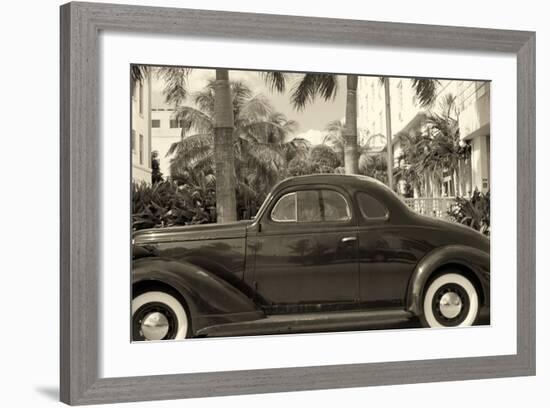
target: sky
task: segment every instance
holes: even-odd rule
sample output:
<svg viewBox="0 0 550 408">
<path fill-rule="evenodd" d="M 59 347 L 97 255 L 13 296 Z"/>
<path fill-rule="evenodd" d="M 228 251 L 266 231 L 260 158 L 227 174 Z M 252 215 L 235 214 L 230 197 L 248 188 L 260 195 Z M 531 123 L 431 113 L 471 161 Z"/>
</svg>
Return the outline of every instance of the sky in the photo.
<svg viewBox="0 0 550 408">
<path fill-rule="evenodd" d="M 289 119 L 298 122 L 299 128 L 293 136 L 305 138 L 313 144 L 321 144 L 326 133 L 324 129 L 328 122 L 345 118 L 346 90 L 345 76 L 338 76 L 338 92 L 333 100 L 326 101 L 322 98 L 318 98 L 301 111 L 295 110 L 290 102 L 290 96 L 293 84 L 300 78 L 300 74 L 291 74 L 289 82 L 284 93 L 273 92 L 265 83 L 259 71 L 249 71 L 229 70 L 230 80 L 242 81 L 250 87 L 255 94 L 263 94 L 270 100 L 276 111 L 283 113 Z M 203 89 L 209 80 L 215 78 L 215 71 L 211 69 L 193 69 L 188 80 L 188 89 L 191 93 Z M 162 82 L 158 80 L 153 84 L 153 91 L 160 97 Z"/>
</svg>

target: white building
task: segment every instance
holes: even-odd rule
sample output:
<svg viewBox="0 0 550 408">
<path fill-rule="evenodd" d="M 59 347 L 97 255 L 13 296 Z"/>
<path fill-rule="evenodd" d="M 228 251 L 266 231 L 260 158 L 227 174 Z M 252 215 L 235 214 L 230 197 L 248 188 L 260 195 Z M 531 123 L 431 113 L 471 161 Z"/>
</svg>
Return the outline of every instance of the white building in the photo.
<svg viewBox="0 0 550 408">
<path fill-rule="evenodd" d="M 161 79 L 157 79 L 153 81 L 152 92 L 152 101 L 151 105 L 152 123 L 152 150 L 158 152 L 158 158 L 160 166 L 160 170 L 163 174 L 164 179 L 170 178 L 170 163 L 171 157 L 166 156 L 172 144 L 181 140 L 181 128 L 180 124 L 174 117 L 175 111 L 174 107 L 166 103 L 163 93 L 164 83 Z"/>
<path fill-rule="evenodd" d="M 426 178 L 423 191 L 415 191 L 415 196 L 420 195 L 429 197 L 450 196 L 468 196 L 475 189 L 485 192 L 489 190 L 490 176 L 490 131 L 489 127 L 490 117 L 489 101 L 490 95 L 489 82 L 469 81 L 441 80 L 437 90 L 437 98 L 432 107 L 436 112 L 442 100 L 449 94 L 457 97 L 455 101 L 461 140 L 471 145 L 471 159 L 460 163 L 457 174 L 443 174 L 443 179 L 437 182 L 429 174 L 425 174 Z M 390 78 L 390 97 L 392 140 L 394 167 L 400 167 L 399 158 L 402 154 L 402 149 L 396 136 L 400 134 L 423 133 L 426 129 L 426 119 L 428 112 L 419 106 L 410 78 Z M 378 77 L 360 77 L 358 85 L 358 131 L 360 143 L 364 145 L 372 135 L 382 135 L 386 138 L 386 110 L 384 86 Z M 403 192 L 403 181 L 395 180 L 398 191 Z"/>
<path fill-rule="evenodd" d="M 151 80 L 149 75 L 145 75 L 143 79 L 135 83 L 132 91 L 131 110 L 131 128 L 132 172 L 132 181 L 138 183 L 144 182 L 151 183 L 151 118 Z"/>
</svg>

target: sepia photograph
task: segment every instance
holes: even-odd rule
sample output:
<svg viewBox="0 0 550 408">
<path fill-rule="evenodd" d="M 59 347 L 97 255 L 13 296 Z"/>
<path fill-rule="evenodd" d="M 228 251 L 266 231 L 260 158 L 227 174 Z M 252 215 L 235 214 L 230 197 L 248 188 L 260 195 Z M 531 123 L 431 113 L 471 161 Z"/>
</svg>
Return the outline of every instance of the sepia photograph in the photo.
<svg viewBox="0 0 550 408">
<path fill-rule="evenodd" d="M 221 67 L 163 66 L 132 64 L 129 68 L 130 93 L 131 207 L 132 249 L 131 278 L 131 341 L 153 341 L 216 337 L 375 330 L 464 327 L 490 324 L 490 106 L 490 80 L 404 77 L 391 77 L 370 73 L 280 72 Z"/>
</svg>

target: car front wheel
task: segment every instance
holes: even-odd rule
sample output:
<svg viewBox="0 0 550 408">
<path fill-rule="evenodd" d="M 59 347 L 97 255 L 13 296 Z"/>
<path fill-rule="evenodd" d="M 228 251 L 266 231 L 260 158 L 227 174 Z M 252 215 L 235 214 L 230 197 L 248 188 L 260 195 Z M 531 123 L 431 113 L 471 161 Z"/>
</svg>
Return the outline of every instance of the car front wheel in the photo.
<svg viewBox="0 0 550 408">
<path fill-rule="evenodd" d="M 184 305 L 173 296 L 165 292 L 159 291 L 150 291 L 137 295 L 132 302 L 132 341 L 172 340 L 183 339 L 189 336 L 189 319 Z"/>
<path fill-rule="evenodd" d="M 423 303 L 423 315 L 421 319 L 424 326 L 431 327 L 460 327 L 473 325 L 476 320 L 479 310 L 479 301 L 476 289 L 471 281 L 463 275 L 456 273 L 444 273 L 432 281 L 428 286 L 425 292 Z"/>
</svg>

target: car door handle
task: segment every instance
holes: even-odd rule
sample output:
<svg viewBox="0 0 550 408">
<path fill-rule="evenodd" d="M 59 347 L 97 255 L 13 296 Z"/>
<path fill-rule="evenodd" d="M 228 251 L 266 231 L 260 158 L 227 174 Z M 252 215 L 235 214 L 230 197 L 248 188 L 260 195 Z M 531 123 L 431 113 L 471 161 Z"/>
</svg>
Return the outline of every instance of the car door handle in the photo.
<svg viewBox="0 0 550 408">
<path fill-rule="evenodd" d="M 343 237 L 341 240 L 341 242 L 345 243 L 349 242 L 353 242 L 357 240 L 357 237 L 353 236 L 349 236 L 347 237 Z"/>
</svg>

